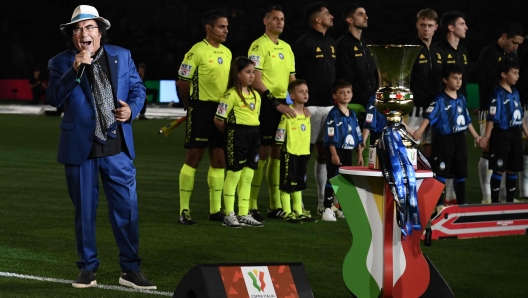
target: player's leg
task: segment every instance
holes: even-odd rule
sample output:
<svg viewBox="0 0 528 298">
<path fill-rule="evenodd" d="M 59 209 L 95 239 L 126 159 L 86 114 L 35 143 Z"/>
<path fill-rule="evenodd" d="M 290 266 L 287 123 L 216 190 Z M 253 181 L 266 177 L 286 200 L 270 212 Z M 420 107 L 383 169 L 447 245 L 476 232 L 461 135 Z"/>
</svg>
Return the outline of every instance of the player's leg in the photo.
<svg viewBox="0 0 528 298">
<path fill-rule="evenodd" d="M 205 152 L 205 148 L 209 147 L 209 140 L 208 142 L 209 131 L 202 129 L 204 123 L 208 123 L 208 119 L 202 117 L 206 109 L 202 103 L 198 101 L 192 101 L 187 112 L 186 130 L 186 134 L 184 146 L 186 149 L 186 157 L 185 162 L 180 171 L 179 176 L 180 210 L 179 222 L 183 224 L 192 225 L 197 223 L 190 217 L 190 200 L 194 186 L 194 179 L 197 168 L 202 159 Z"/>
<path fill-rule="evenodd" d="M 491 192 L 490 181 L 492 172 L 489 168 L 489 146 L 482 150 L 481 156 L 479 160 L 478 167 L 478 171 L 481 189 L 482 195 L 482 204 L 491 203 Z M 486 129 L 486 123 L 487 111 L 480 111 L 479 117 L 480 131 L 480 136 L 485 136 L 486 132 L 485 127 Z"/>
</svg>

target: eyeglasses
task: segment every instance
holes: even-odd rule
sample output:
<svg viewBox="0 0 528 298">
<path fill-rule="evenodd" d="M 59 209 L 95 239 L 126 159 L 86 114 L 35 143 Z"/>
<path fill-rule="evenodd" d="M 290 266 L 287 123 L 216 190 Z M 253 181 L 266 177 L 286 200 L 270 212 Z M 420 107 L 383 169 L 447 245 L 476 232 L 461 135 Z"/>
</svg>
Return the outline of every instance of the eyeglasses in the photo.
<svg viewBox="0 0 528 298">
<path fill-rule="evenodd" d="M 95 29 L 99 27 L 93 26 L 89 25 L 91 26 L 87 26 L 83 28 L 76 28 L 72 30 L 73 34 L 77 35 L 81 33 L 83 29 L 84 30 L 88 32 L 92 32 Z"/>
</svg>

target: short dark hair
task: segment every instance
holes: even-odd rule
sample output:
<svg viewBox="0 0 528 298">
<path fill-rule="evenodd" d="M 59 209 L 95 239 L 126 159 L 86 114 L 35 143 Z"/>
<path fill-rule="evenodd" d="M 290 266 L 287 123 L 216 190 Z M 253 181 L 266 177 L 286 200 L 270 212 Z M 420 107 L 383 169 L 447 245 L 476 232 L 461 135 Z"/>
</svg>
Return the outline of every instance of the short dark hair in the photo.
<svg viewBox="0 0 528 298">
<path fill-rule="evenodd" d="M 502 59 L 498 64 L 496 70 L 496 74 L 499 80 L 503 79 L 502 78 L 501 74 L 503 73 L 507 73 L 512 69 L 520 69 L 520 65 L 515 61 L 510 59 L 505 58 L 507 59 Z"/>
<path fill-rule="evenodd" d="M 273 11 L 279 11 L 283 12 L 283 10 L 281 6 L 279 5 L 274 5 L 270 7 L 265 11 L 265 18 L 268 18 L 270 13 Z"/>
<path fill-rule="evenodd" d="M 501 31 L 501 35 L 504 34 L 508 35 L 507 36 L 507 38 L 513 38 L 517 36 L 521 36 L 524 37 L 523 32 L 523 28 L 521 24 L 517 23 L 510 23 L 504 27 Z"/>
<path fill-rule="evenodd" d="M 93 19 L 96 23 L 99 31 L 101 35 L 101 45 L 106 43 L 108 41 L 106 24 L 101 21 L 94 19 Z M 76 47 L 75 46 L 72 42 L 73 32 L 74 27 L 78 23 L 74 23 L 69 25 L 68 26 L 63 32 L 65 33 L 68 47 L 72 49 Z"/>
<path fill-rule="evenodd" d="M 352 16 L 358 8 L 363 7 L 357 3 L 346 4 L 342 11 L 342 15 L 344 20 L 346 21 L 347 18 Z"/>
<path fill-rule="evenodd" d="M 215 24 L 218 19 L 223 18 L 228 18 L 227 14 L 222 10 L 218 9 L 214 9 L 207 12 L 206 13 L 203 18 L 203 22 L 204 30 L 206 25 L 211 25 L 209 26 L 214 27 Z"/>
<path fill-rule="evenodd" d="M 419 20 L 422 18 L 435 21 L 436 22 L 438 22 L 438 15 L 436 11 L 432 9 L 428 8 L 427 8 L 420 10 L 417 14 L 417 20 Z"/>
<path fill-rule="evenodd" d="M 318 2 L 310 4 L 305 8 L 304 16 L 305 20 L 309 21 L 311 17 L 315 14 L 319 12 L 325 7 L 327 8 L 328 7 L 327 3 L 323 2 Z"/>
<path fill-rule="evenodd" d="M 455 64 L 446 64 L 442 69 L 442 78 L 447 80 L 452 74 L 463 74 L 462 68 L 459 65 Z"/>
<path fill-rule="evenodd" d="M 458 18 L 462 18 L 465 19 L 465 15 L 461 12 L 455 10 L 443 13 L 441 18 L 440 25 L 446 35 L 449 31 L 447 27 L 451 25 L 454 26 Z"/>
<path fill-rule="evenodd" d="M 336 94 L 339 89 L 348 88 L 352 89 L 352 84 L 348 81 L 341 79 L 334 82 L 333 87 L 333 94 Z"/>
<path fill-rule="evenodd" d="M 307 85 L 307 82 L 305 80 L 301 79 L 297 79 L 289 83 L 288 87 L 288 91 L 289 93 L 293 93 L 293 92 L 297 86 L 304 85 L 302 84 Z"/>
</svg>

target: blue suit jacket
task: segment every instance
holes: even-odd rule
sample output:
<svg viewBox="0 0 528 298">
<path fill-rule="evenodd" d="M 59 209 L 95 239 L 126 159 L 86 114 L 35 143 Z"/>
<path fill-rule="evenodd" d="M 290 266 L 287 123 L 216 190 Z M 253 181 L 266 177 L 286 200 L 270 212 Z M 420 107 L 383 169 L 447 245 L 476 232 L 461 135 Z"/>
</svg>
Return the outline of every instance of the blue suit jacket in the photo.
<svg viewBox="0 0 528 298">
<path fill-rule="evenodd" d="M 57 162 L 70 165 L 79 165 L 86 161 L 91 150 L 95 132 L 96 121 L 94 100 L 87 75 L 83 75 L 80 84 L 75 84 L 76 74 L 72 67 L 77 50 L 69 49 L 57 55 L 49 60 L 48 67 L 50 72 L 49 83 L 46 93 L 46 99 L 51 105 L 56 107 L 64 105 L 64 115 L 60 126 L 61 132 Z M 130 106 L 132 113 L 130 121 L 120 123 L 130 158 L 134 158 L 135 154 L 131 121 L 136 117 L 143 107 L 146 95 L 146 89 L 139 76 L 129 50 L 120 47 L 109 45 L 103 45 L 108 59 L 108 64 L 114 96 L 119 100 L 123 100 Z"/>
</svg>

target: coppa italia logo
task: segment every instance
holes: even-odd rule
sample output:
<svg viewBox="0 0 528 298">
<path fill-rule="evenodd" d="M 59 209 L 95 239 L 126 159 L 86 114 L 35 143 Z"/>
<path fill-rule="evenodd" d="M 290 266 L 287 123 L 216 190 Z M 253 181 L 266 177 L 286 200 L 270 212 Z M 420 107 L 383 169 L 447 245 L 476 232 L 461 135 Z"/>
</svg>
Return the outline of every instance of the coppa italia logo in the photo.
<svg viewBox="0 0 528 298">
<path fill-rule="evenodd" d="M 248 272 L 248 274 L 253 281 L 253 285 L 259 292 L 265 290 L 266 284 L 264 280 L 263 281 L 264 276 L 264 272 L 256 270 L 252 270 L 254 271 Z"/>
<path fill-rule="evenodd" d="M 240 267 L 243 276 L 245 281 L 247 290 L 250 298 L 277 298 L 277 297 L 269 271 L 266 266 L 261 266 L 257 267 Z"/>
</svg>

